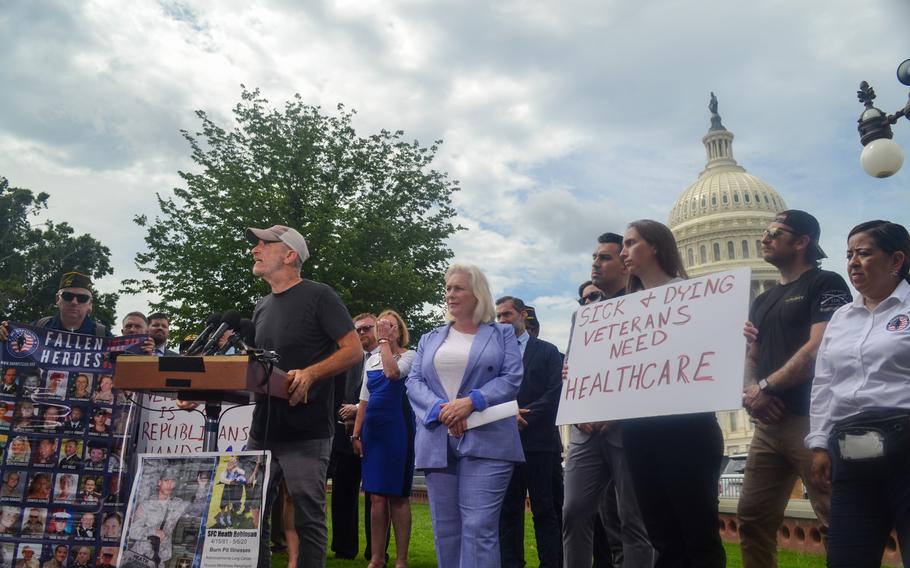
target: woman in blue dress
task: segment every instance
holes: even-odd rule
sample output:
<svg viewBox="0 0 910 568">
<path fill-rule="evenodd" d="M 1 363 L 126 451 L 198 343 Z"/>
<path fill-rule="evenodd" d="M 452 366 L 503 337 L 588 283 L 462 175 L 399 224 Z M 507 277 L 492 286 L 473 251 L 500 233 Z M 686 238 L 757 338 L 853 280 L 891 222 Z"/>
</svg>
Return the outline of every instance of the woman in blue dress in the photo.
<svg viewBox="0 0 910 568">
<path fill-rule="evenodd" d="M 410 495 L 414 468 L 414 444 L 415 418 L 406 394 L 405 380 L 415 356 L 415 351 L 406 349 L 409 339 L 407 327 L 398 313 L 388 309 L 378 316 L 376 332 L 380 351 L 369 357 L 364 367 L 364 379 L 352 438 L 354 450 L 362 459 L 363 491 L 371 494 L 371 527 L 372 555 L 368 568 L 382 568 L 385 564 L 385 547 L 378 543 L 385 542 L 390 520 L 395 533 L 396 549 L 395 568 L 406 568 L 411 525 Z"/>
</svg>

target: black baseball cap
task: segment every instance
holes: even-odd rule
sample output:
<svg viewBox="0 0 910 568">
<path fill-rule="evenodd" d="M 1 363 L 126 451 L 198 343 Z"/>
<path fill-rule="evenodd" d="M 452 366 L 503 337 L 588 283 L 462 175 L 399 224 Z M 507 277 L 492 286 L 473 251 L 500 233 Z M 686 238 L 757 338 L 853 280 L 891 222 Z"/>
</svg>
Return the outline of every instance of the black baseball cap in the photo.
<svg viewBox="0 0 910 568">
<path fill-rule="evenodd" d="M 774 221 L 786 225 L 792 229 L 796 235 L 800 236 L 805 235 L 810 237 L 810 246 L 814 247 L 817 259 L 827 258 L 827 256 L 821 248 L 818 242 L 820 237 L 820 226 L 817 220 L 813 215 L 801 210 L 791 209 L 778 213 Z"/>
<path fill-rule="evenodd" d="M 526 322 L 526 326 L 531 329 L 540 330 L 540 324 L 536 312 L 535 308 L 531 306 L 526 306 L 525 310 L 527 314 Z"/>
</svg>

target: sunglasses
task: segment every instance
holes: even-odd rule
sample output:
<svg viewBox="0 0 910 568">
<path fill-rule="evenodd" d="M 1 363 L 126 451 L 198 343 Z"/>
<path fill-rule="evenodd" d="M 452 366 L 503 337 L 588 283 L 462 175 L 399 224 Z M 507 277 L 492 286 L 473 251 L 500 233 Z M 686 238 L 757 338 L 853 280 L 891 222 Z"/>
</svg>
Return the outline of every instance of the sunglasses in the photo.
<svg viewBox="0 0 910 568">
<path fill-rule="evenodd" d="M 374 329 L 375 325 L 363 325 L 365 326 L 357 327 L 355 331 L 359 334 L 366 333 Z"/>
<path fill-rule="evenodd" d="M 582 306 L 602 300 L 606 298 L 602 292 L 592 292 L 578 299 L 578 303 Z"/>
<path fill-rule="evenodd" d="M 62 300 L 66 302 L 72 302 L 75 298 L 80 304 L 84 304 L 90 301 L 93 297 L 89 294 L 85 294 L 68 292 L 65 291 L 60 293 Z"/>
<path fill-rule="evenodd" d="M 785 233 L 796 234 L 796 232 L 791 230 L 778 227 L 770 229 L 764 230 L 762 234 L 763 238 L 769 238 L 775 240 L 782 236 Z"/>
</svg>

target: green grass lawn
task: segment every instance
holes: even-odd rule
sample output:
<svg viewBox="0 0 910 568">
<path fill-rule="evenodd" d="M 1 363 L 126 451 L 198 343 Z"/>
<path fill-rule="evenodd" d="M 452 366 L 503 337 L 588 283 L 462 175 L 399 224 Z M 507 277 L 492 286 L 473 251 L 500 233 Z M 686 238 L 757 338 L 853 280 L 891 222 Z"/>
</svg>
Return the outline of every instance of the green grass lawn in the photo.
<svg viewBox="0 0 910 568">
<path fill-rule="evenodd" d="M 436 560 L 428 505 L 424 503 L 412 503 L 413 524 L 408 565 L 412 568 L 431 568 L 436 566 Z M 803 555 L 781 550 L 778 564 L 782 568 L 823 568 L 825 564 L 824 558 L 816 555 Z M 537 566 L 536 548 L 530 512 L 525 515 L 525 532 L 526 560 L 529 566 Z M 327 568 L 364 568 L 367 563 L 362 557 L 354 560 L 336 560 L 329 551 Z M 725 544 L 729 568 L 740 568 L 742 564 L 738 544 Z M 274 568 L 284 568 L 287 563 L 287 556 L 283 554 L 274 555 L 272 564 Z M 363 531 L 363 525 L 361 521 L 361 555 L 365 542 Z M 390 555 L 394 560 L 394 538 L 389 550 Z M 361 502 L 361 516 L 364 509 Z M 331 525 L 328 533 L 331 535 Z"/>
</svg>

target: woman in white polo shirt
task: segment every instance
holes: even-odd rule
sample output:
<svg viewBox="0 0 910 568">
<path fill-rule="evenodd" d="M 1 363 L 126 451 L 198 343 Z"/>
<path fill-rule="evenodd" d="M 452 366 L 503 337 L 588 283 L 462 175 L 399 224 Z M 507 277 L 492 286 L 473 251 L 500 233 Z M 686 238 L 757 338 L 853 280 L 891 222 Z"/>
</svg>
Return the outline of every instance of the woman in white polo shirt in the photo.
<svg viewBox="0 0 910 568">
<path fill-rule="evenodd" d="M 910 561 L 910 235 L 903 226 L 885 221 L 869 221 L 855 227 L 848 236 L 847 265 L 849 278 L 859 294 L 853 302 L 840 308 L 828 324 L 818 355 L 811 402 L 811 427 L 805 443 L 813 452 L 813 481 L 821 490 L 832 491 L 827 566 L 848 568 L 879 567 L 889 532 L 896 527 L 906 567 Z"/>
</svg>

